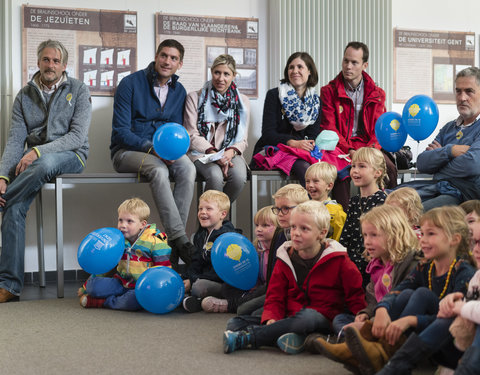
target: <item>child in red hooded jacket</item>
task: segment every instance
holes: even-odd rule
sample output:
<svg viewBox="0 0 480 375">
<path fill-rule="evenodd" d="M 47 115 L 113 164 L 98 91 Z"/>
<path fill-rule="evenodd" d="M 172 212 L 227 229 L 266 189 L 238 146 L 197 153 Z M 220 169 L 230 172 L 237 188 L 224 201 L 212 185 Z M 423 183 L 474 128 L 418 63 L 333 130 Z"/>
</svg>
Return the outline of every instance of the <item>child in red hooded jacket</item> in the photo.
<svg viewBox="0 0 480 375">
<path fill-rule="evenodd" d="M 323 203 L 315 201 L 308 201 L 295 207 L 292 212 L 290 221 L 291 227 L 291 240 L 284 243 L 277 251 L 277 260 L 268 286 L 264 310 L 261 317 L 249 316 L 241 316 L 233 318 L 227 323 L 227 330 L 224 334 L 224 352 L 229 353 L 236 350 L 248 348 L 256 349 L 262 346 L 278 346 L 284 351 L 291 354 L 302 351 L 306 335 L 313 332 L 331 332 L 331 320 L 346 308 L 355 313 L 366 307 L 365 296 L 362 287 L 362 278 L 358 269 L 349 258 L 345 248 L 333 239 L 326 239 L 330 221 L 330 214 Z"/>
</svg>

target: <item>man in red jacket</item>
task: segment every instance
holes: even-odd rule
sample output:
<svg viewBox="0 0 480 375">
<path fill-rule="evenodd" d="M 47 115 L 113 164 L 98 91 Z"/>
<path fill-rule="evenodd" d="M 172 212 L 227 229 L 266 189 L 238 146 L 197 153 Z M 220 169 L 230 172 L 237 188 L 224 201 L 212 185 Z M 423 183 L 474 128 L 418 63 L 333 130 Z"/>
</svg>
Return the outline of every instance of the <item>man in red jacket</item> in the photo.
<svg viewBox="0 0 480 375">
<path fill-rule="evenodd" d="M 385 111 L 385 93 L 365 71 L 368 66 L 369 51 L 367 46 L 360 42 L 349 42 L 345 49 L 342 64 L 342 71 L 327 85 L 321 88 L 322 115 L 321 124 L 321 129 L 335 131 L 339 136 L 338 147 L 345 153 L 352 157 L 356 150 L 362 147 L 372 147 L 381 148 L 375 136 L 375 124 L 377 120 Z M 336 200 L 344 206 L 348 205 L 348 201 L 350 194 L 350 180 L 348 179 L 343 183 L 337 182 L 332 193 Z M 386 186 L 391 189 L 397 185 L 397 171 L 395 166 L 384 152 L 389 180 Z"/>
</svg>

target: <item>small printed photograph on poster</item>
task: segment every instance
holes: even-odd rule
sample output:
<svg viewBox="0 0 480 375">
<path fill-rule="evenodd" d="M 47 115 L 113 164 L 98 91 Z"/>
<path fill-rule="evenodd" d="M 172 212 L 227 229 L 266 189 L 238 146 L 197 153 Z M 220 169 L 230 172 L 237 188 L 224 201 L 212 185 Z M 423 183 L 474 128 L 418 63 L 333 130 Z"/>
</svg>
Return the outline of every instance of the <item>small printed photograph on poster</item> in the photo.
<svg viewBox="0 0 480 375">
<path fill-rule="evenodd" d="M 48 39 L 59 40 L 65 47 L 69 53 L 69 57 L 66 71 L 68 75 L 82 81 L 89 87 L 91 95 L 108 96 L 113 96 L 116 87 L 123 77 L 137 70 L 137 13 L 130 11 L 100 10 L 77 8 L 63 8 L 23 5 L 22 45 L 23 49 L 23 74 L 22 79 L 24 86 L 38 70 L 36 51 L 38 45 L 43 41 Z"/>
<path fill-rule="evenodd" d="M 86 85 L 90 88 L 91 92 L 108 94 L 115 88 L 124 77 L 132 72 L 132 59 L 136 58 L 136 52 L 135 48 L 115 47 L 102 46 L 104 47 L 81 45 L 79 47 L 79 66 L 78 64 L 79 75 L 78 79 L 82 80 Z"/>
<path fill-rule="evenodd" d="M 471 66 L 468 59 L 453 59 L 445 57 L 442 58 L 438 57 L 434 57 L 432 61 L 433 77 L 432 98 L 436 101 L 444 103 L 447 102 L 455 102 L 455 95 L 454 91 L 456 74 L 465 68 Z"/>
<path fill-rule="evenodd" d="M 453 82 L 451 78 L 453 76 L 454 68 L 452 64 L 434 64 L 434 86 L 433 90 L 434 94 L 448 94 L 453 95 Z"/>
<path fill-rule="evenodd" d="M 253 98 L 258 98 L 258 66 L 257 62 L 258 40 L 258 19 L 254 18 L 219 17 L 199 15 L 191 15 L 156 13 L 156 47 L 162 40 L 173 38 L 182 43 L 186 51 L 182 68 L 177 72 L 180 81 L 188 92 L 199 90 L 207 80 L 211 79 L 210 69 L 216 57 L 222 54 L 229 53 L 235 60 L 238 74 L 235 80 L 241 93 Z"/>
<path fill-rule="evenodd" d="M 207 63 L 210 67 L 212 65 L 214 61 L 218 56 L 226 53 L 226 49 L 225 47 L 211 46 L 207 46 Z"/>
<path fill-rule="evenodd" d="M 255 64 L 244 64 L 247 60 L 245 56 L 246 52 L 246 49 L 240 48 L 228 48 L 227 53 L 233 57 L 235 61 L 236 65 L 237 74 L 235 78 L 235 82 L 240 92 L 248 96 L 249 93 L 253 93 L 256 89 L 257 79 Z M 206 70 L 207 80 L 211 80 L 211 67 L 213 63 L 214 59 L 206 66 Z M 210 56 L 210 50 L 217 50 L 217 47 L 211 46 L 207 46 L 207 56 Z M 256 56 L 256 49 L 249 49 L 249 54 Z M 252 69 L 247 68 L 251 65 Z M 253 54 L 252 50 L 255 51 Z M 216 57 L 221 54 L 218 54 Z"/>
<path fill-rule="evenodd" d="M 245 64 L 244 63 L 244 49 L 242 48 L 228 48 L 228 49 L 227 53 L 233 57 L 235 61 L 237 66 Z"/>
</svg>

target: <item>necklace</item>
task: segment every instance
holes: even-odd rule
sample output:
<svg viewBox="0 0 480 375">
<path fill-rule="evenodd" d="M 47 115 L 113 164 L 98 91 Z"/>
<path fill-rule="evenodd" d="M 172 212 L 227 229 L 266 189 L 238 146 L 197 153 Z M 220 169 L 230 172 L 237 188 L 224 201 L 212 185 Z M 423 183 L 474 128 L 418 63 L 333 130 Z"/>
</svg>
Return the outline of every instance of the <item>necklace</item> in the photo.
<svg viewBox="0 0 480 375">
<path fill-rule="evenodd" d="M 439 294 L 439 299 L 442 299 L 447 289 L 449 283 L 452 270 L 457 261 L 458 260 L 454 259 L 449 268 L 446 279 L 444 287 L 440 295 Z M 432 261 L 428 272 L 428 276 L 429 290 L 432 290 L 432 272 L 435 261 Z"/>
</svg>

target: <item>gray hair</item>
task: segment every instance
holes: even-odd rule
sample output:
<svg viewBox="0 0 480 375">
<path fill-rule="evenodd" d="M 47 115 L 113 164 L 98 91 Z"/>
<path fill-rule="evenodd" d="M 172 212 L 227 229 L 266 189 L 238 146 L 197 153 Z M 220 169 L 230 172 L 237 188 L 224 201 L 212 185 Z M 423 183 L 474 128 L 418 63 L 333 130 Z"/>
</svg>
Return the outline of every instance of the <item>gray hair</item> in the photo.
<svg viewBox="0 0 480 375">
<path fill-rule="evenodd" d="M 45 48 L 51 48 L 55 49 L 60 52 L 62 64 L 66 65 L 68 61 L 68 52 L 64 46 L 60 41 L 54 40 L 50 40 L 50 39 L 40 43 L 37 49 L 37 59 L 40 60 L 41 56 L 42 53 Z"/>
<path fill-rule="evenodd" d="M 478 86 L 480 86 L 480 69 L 476 67 L 469 67 L 467 68 L 466 68 L 457 73 L 456 78 L 456 80 L 461 77 L 474 77 Z"/>
</svg>

